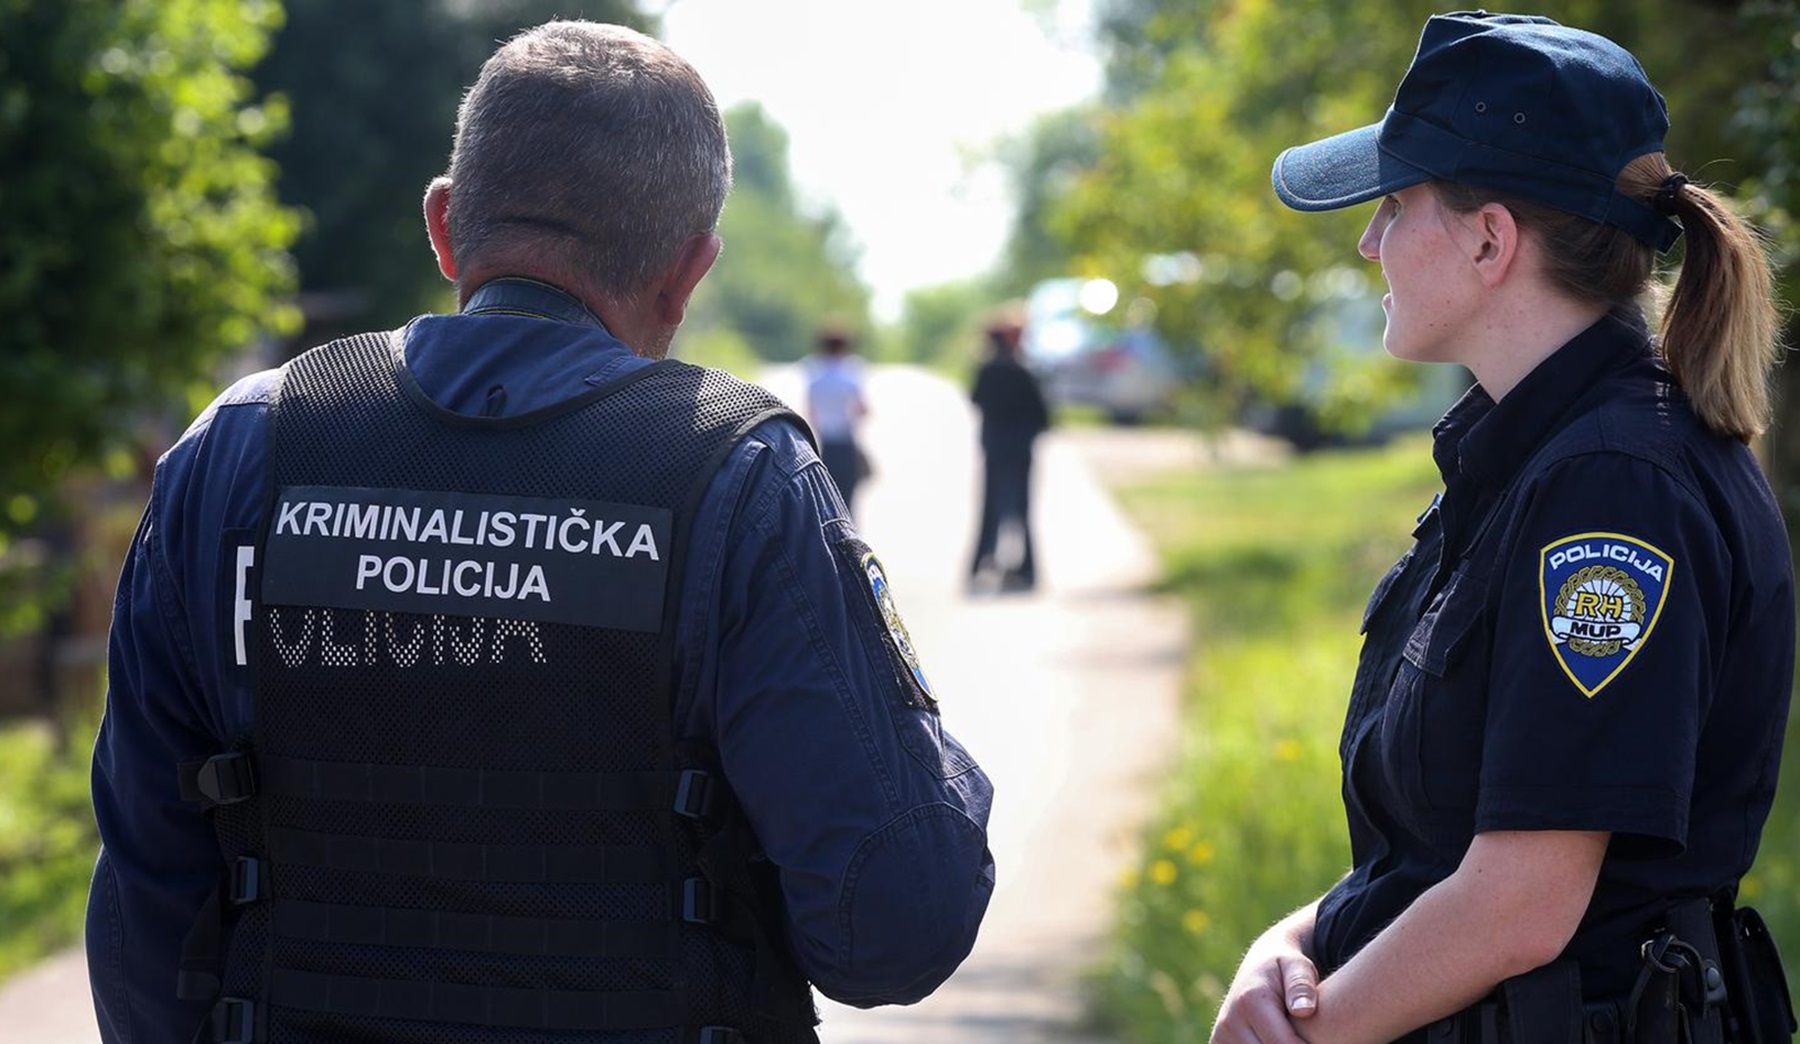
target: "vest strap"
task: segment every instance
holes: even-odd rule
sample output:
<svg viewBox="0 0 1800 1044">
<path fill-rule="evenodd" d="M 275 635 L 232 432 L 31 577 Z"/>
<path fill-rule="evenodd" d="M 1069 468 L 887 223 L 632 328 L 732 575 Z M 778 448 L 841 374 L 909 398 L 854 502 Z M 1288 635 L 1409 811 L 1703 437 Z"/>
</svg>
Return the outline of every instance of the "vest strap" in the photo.
<svg viewBox="0 0 1800 1044">
<path fill-rule="evenodd" d="M 275 865 L 290 864 L 351 871 L 470 881 L 521 883 L 565 882 L 576 883 L 650 883 L 666 881 L 671 874 L 667 855 L 658 848 L 602 845 L 520 846 L 414 841 L 357 835 L 333 834 L 272 827 L 267 829 L 268 856 Z"/>
<path fill-rule="evenodd" d="M 572 920 L 462 914 L 394 908 L 345 905 L 277 899 L 272 906 L 272 927 L 277 936 L 328 943 L 529 955 L 534 956 L 670 959 L 678 940 L 675 922 Z"/>
<path fill-rule="evenodd" d="M 679 816 L 704 823 L 709 821 L 715 811 L 716 799 L 714 782 L 710 773 L 697 769 L 680 771 L 672 808 Z"/>
<path fill-rule="evenodd" d="M 270 971 L 269 1003 L 276 1006 L 341 1015 L 551 1030 L 617 1031 L 679 1027 L 686 1019 L 686 998 L 682 991 L 585 992 L 472 986 L 454 983 L 324 975 L 279 967 Z"/>
<path fill-rule="evenodd" d="M 226 899 L 234 906 L 242 906 L 259 901 L 262 897 L 263 863 L 254 857 L 242 856 L 233 860 L 226 884 Z"/>
<path fill-rule="evenodd" d="M 247 999 L 232 997 L 220 998 L 211 1013 L 212 1044 L 253 1044 L 256 1040 L 256 1020 L 254 1003 Z"/>
<path fill-rule="evenodd" d="M 178 763 L 178 781 L 182 800 L 199 804 L 205 809 L 237 803 L 257 794 L 257 777 L 248 751 L 233 751 L 202 759 Z"/>
<path fill-rule="evenodd" d="M 508 771 L 321 761 L 264 755 L 260 765 L 263 792 L 326 801 L 365 802 L 474 808 L 658 811 L 669 809 L 685 780 L 674 771 L 583 773 Z"/>
</svg>

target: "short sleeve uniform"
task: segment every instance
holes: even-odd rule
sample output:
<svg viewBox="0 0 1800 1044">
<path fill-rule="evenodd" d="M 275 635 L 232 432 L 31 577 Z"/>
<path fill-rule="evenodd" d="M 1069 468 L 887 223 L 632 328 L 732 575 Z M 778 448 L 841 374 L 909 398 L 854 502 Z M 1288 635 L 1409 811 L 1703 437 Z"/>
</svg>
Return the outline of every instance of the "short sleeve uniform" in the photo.
<svg viewBox="0 0 1800 1044">
<path fill-rule="evenodd" d="M 1593 901 L 1566 955 L 1578 959 L 1590 998 L 1624 993 L 1636 972 L 1638 945 L 1671 904 L 1733 885 L 1749 869 L 1771 804 L 1793 671 L 1794 595 L 1785 529 L 1759 466 L 1744 445 L 1705 430 L 1653 356 L 1635 316 L 1605 317 L 1542 363 L 1497 405 L 1477 386 L 1438 426 L 1434 450 L 1446 489 L 1420 517 L 1414 546 L 1376 589 L 1365 619 L 1366 638 L 1341 748 L 1355 869 L 1321 901 L 1314 945 L 1324 971 L 1340 966 L 1424 891 L 1455 870 L 1475 834 L 1495 830 L 1603 830 L 1613 835 Z"/>
</svg>

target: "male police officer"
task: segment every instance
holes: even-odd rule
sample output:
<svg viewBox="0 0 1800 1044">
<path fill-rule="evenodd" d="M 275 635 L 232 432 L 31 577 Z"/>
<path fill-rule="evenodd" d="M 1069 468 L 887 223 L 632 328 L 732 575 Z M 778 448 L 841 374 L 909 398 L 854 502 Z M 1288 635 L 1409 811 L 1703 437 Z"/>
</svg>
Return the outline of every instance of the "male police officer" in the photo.
<svg viewBox="0 0 1800 1044">
<path fill-rule="evenodd" d="M 121 579 L 111 651 L 111 693 L 95 757 L 94 798 L 104 844 L 89 903 L 88 948 L 94 997 L 109 1042 L 219 1041 L 778 1042 L 814 1040 L 808 982 L 852 1005 L 908 1003 L 931 993 L 969 953 L 994 880 L 984 834 L 992 788 L 967 753 L 940 729 L 936 700 L 897 614 L 880 563 L 860 541 L 797 419 L 760 389 L 661 358 L 721 243 L 713 232 L 731 174 L 714 99 L 690 66 L 653 40 L 619 27 L 558 21 L 520 35 L 492 56 L 461 108 L 449 176 L 432 184 L 424 204 L 431 242 L 464 310 L 325 346 L 226 391 L 159 464 L 149 506 Z"/>
</svg>

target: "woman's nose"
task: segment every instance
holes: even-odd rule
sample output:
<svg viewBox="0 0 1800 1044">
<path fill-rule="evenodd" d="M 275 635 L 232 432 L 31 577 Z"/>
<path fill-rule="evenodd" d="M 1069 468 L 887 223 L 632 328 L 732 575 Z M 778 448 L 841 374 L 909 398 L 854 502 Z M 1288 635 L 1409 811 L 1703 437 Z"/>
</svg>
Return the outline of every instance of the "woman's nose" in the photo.
<svg viewBox="0 0 1800 1044">
<path fill-rule="evenodd" d="M 1365 259 L 1377 263 L 1380 259 L 1380 241 L 1383 224 L 1382 215 L 1379 210 L 1365 229 L 1358 243 L 1358 252 Z"/>
</svg>

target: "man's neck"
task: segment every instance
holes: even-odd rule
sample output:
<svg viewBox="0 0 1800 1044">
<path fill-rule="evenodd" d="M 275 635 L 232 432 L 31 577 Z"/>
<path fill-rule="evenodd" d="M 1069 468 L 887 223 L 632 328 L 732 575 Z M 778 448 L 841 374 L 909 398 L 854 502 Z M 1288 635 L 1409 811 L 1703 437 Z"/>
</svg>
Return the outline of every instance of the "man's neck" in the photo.
<svg viewBox="0 0 1800 1044">
<path fill-rule="evenodd" d="M 498 279 L 514 278 L 534 281 L 554 288 L 574 299 L 600 320 L 611 335 L 641 357 L 657 359 L 665 357 L 674 331 L 664 329 L 648 314 L 649 310 L 631 301 L 622 302 L 584 287 L 571 285 L 567 280 L 514 265 L 508 267 L 464 272 L 457 285 L 460 305 L 464 305 L 480 287 Z"/>
</svg>

